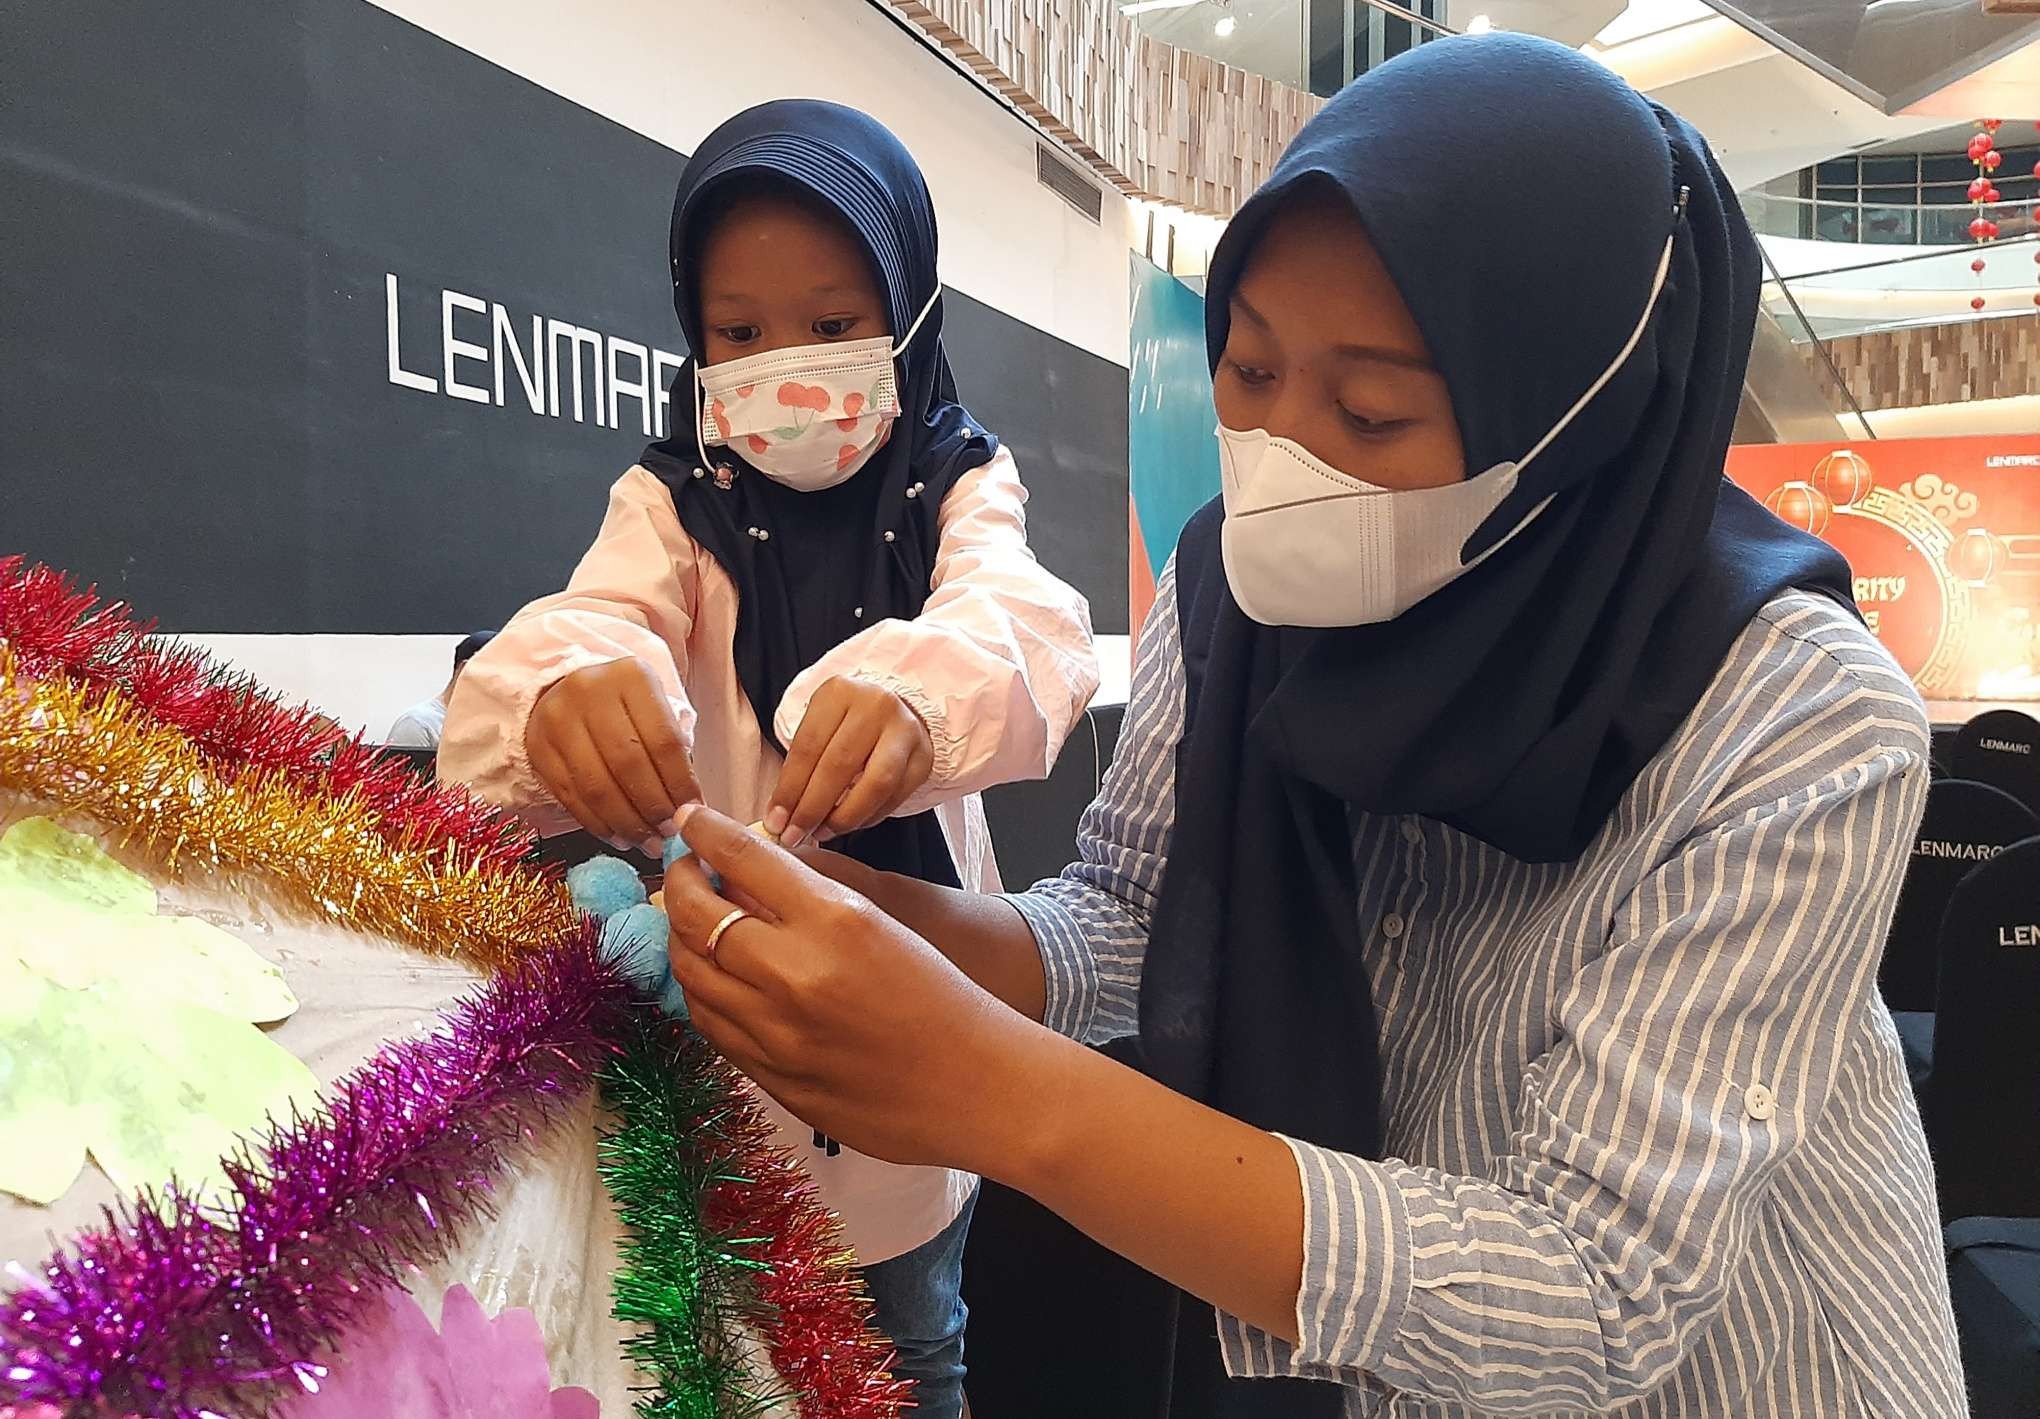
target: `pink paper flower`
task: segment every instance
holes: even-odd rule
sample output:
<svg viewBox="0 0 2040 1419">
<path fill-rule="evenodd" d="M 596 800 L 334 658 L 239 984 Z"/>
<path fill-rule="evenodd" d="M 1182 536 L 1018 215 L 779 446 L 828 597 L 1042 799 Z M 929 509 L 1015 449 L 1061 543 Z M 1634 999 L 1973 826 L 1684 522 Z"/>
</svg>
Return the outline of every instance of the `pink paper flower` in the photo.
<svg viewBox="0 0 2040 1419">
<path fill-rule="evenodd" d="M 386 1305 L 347 1337 L 323 1378 L 307 1381 L 308 1392 L 277 1407 L 277 1419 L 585 1419 L 599 1419 L 599 1403 L 591 1392 L 577 1388 L 552 1389 L 543 1336 L 531 1311 L 510 1308 L 491 1321 L 466 1287 L 454 1286 L 445 1293 L 440 1328 L 435 1330 L 414 1298 L 398 1288 L 386 1293 Z"/>
</svg>

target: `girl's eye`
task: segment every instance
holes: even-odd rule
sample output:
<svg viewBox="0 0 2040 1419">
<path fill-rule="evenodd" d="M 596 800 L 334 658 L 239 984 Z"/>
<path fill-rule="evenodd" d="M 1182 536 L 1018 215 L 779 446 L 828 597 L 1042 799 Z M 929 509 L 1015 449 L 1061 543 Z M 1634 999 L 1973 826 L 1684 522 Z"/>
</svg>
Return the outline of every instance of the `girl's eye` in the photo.
<svg viewBox="0 0 2040 1419">
<path fill-rule="evenodd" d="M 756 325 L 727 325 L 716 328 L 716 332 L 719 337 L 731 344 L 740 345 L 749 343 L 757 339 L 760 332 Z"/>
<path fill-rule="evenodd" d="M 825 319 L 816 321 L 812 328 L 817 335 L 825 339 L 839 339 L 849 334 L 858 325 L 858 317 L 842 317 Z"/>
<path fill-rule="evenodd" d="M 1227 356 L 1226 367 L 1239 382 L 1249 387 L 1260 387 L 1272 382 L 1274 376 L 1272 372 L 1263 368 L 1243 364 Z"/>
</svg>

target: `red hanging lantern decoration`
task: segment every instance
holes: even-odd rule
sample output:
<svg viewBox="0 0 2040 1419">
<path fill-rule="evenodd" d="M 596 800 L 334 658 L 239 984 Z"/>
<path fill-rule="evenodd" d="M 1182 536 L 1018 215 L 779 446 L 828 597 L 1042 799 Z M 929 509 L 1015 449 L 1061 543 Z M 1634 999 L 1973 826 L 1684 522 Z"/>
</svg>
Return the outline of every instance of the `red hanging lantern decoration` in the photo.
<svg viewBox="0 0 2040 1419">
<path fill-rule="evenodd" d="M 1970 268 L 1972 272 L 1980 275 L 1986 268 L 1986 262 L 1980 257 L 1970 263 Z"/>
<path fill-rule="evenodd" d="M 1969 528 L 1955 543 L 1948 556 L 1949 567 L 1963 580 L 1976 589 L 1987 586 L 2003 568 L 2009 552 L 2002 540 L 1983 528 Z"/>
<path fill-rule="evenodd" d="M 2003 120 L 1994 118 L 1986 118 L 1980 121 L 1985 133 L 1995 134 L 2002 125 Z"/>
<path fill-rule="evenodd" d="M 1987 218 L 1979 217 L 1969 225 L 1969 233 L 1976 241 L 1983 242 L 1994 240 L 1998 237 L 2000 229 L 1997 223 Z"/>
<path fill-rule="evenodd" d="M 1774 490 L 1765 500 L 1765 507 L 1785 522 L 1815 535 L 1824 531 L 1830 522 L 1833 510 L 1829 499 L 1817 489 L 1806 483 L 1797 481 L 1787 483 Z"/>
<path fill-rule="evenodd" d="M 1986 305 L 1986 301 L 1984 297 L 1980 295 L 1973 298 L 1970 304 L 1973 311 L 1980 312 L 1984 310 Z"/>
<path fill-rule="evenodd" d="M 1969 184 L 1967 191 L 1967 199 L 1973 203 L 1983 202 L 1990 186 L 1988 179 L 1979 176 Z"/>
<path fill-rule="evenodd" d="M 1870 465 L 1861 454 L 1851 449 L 1838 449 L 1824 456 L 1816 463 L 1809 476 L 1811 486 L 1834 506 L 1851 507 L 1863 500 L 1874 488 L 1874 479 Z"/>
<path fill-rule="evenodd" d="M 1994 140 L 1989 133 L 1980 132 L 1972 136 L 1966 152 L 1971 161 L 1981 163 L 1984 154 L 1994 148 Z"/>
</svg>

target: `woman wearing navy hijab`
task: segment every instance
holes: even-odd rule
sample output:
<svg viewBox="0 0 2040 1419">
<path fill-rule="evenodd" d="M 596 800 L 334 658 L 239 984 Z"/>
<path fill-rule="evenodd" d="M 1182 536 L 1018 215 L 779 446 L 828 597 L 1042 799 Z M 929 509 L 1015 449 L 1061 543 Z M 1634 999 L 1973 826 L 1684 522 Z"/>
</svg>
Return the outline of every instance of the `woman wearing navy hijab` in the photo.
<svg viewBox="0 0 2040 1419">
<path fill-rule="evenodd" d="M 1432 43 L 1357 80 L 1313 121 L 1230 227 L 1212 263 L 1207 305 L 1225 490 L 1187 529 L 1144 633 L 1120 752 L 1064 876 L 1014 898 L 973 901 L 841 860 L 796 861 L 704 811 L 686 819 L 688 839 L 752 910 L 708 957 L 701 943 L 731 905 L 692 864 L 668 878 L 676 967 L 703 1031 L 800 1117 L 885 1157 L 968 1166 L 1020 1188 L 1094 1238 L 1179 1287 L 1166 1410 L 1181 1415 L 1601 1413 L 1742 1418 L 1964 1413 L 1927 1153 L 1874 972 L 1929 774 L 1919 698 L 1854 613 L 1845 564 L 1729 486 L 1722 473 L 1757 304 L 1759 254 L 1725 179 L 1696 132 L 1581 55 L 1539 40 L 1492 37 Z M 1143 1074 L 1071 1044 L 1137 1033 Z M 1470 192 L 1494 221 L 1440 220 Z"/>
</svg>

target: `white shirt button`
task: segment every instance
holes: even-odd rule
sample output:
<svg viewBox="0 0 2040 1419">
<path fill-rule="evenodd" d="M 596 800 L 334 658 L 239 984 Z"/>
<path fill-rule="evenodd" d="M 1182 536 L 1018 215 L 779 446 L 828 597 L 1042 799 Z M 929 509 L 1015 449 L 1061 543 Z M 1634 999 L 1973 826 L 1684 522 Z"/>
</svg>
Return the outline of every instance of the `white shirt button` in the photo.
<svg viewBox="0 0 2040 1419">
<path fill-rule="evenodd" d="M 1761 1122 L 1770 1120 L 1776 1112 L 1776 1099 L 1772 1091 L 1765 1085 L 1759 1083 L 1748 1086 L 1745 1093 L 1745 1111 L 1751 1119 Z"/>
<path fill-rule="evenodd" d="M 1406 843 L 1412 846 L 1420 845 L 1423 840 L 1423 831 L 1416 823 L 1406 821 L 1401 828 L 1401 833 Z"/>
<path fill-rule="evenodd" d="M 1406 926 L 1404 919 L 1398 914 L 1391 913 L 1382 919 L 1381 930 L 1384 936 L 1391 940 L 1399 939 L 1404 933 Z"/>
</svg>

